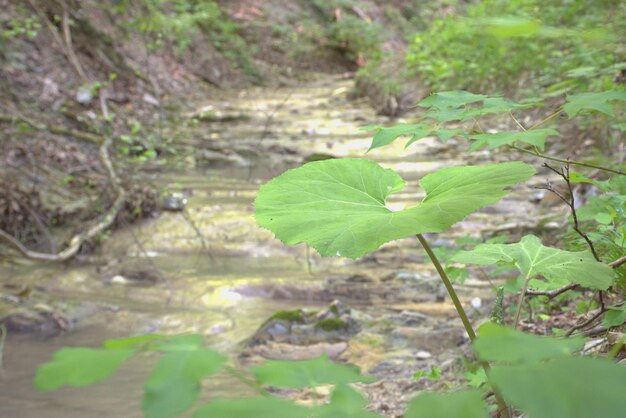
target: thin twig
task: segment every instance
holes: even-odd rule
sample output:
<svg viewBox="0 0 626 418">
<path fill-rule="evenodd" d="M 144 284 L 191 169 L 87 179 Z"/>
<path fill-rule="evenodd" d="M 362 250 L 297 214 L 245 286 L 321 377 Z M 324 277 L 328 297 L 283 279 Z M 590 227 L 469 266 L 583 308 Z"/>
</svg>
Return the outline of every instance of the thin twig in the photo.
<svg viewBox="0 0 626 418">
<path fill-rule="evenodd" d="M 549 300 L 553 299 L 557 296 L 570 290 L 574 290 L 580 286 L 577 284 L 573 283 L 554 290 L 548 291 L 527 290 L 525 295 L 532 296 L 547 296 Z"/>
<path fill-rule="evenodd" d="M 603 314 L 606 310 L 607 309 L 600 308 L 596 314 L 595 314 L 587 320 L 580 324 L 574 326 L 567 331 L 565 335 L 567 336 L 571 336 L 575 331 L 586 327 L 592 323 Z"/>
<path fill-rule="evenodd" d="M 612 169 L 607 167 L 599 166 L 594 164 L 571 160 L 554 157 L 543 154 L 535 150 L 527 149 L 513 145 L 509 145 L 510 148 L 525 153 L 541 158 L 548 160 L 580 166 L 597 169 L 609 172 L 620 175 L 626 175 L 626 172 L 620 170 Z"/>
<path fill-rule="evenodd" d="M 576 204 L 575 197 L 570 178 L 570 168 L 569 163 L 559 170 L 544 162 L 544 167 L 549 169 L 561 177 L 565 181 L 569 194 L 569 198 L 567 199 L 561 195 L 555 190 L 551 188 L 547 189 L 554 193 L 570 207 L 573 220 L 573 228 L 576 233 L 585 240 L 596 261 L 601 262 L 601 260 L 597 252 L 593 243 L 586 233 L 581 230 L 579 224 L 576 208 Z"/>
<path fill-rule="evenodd" d="M 626 255 L 608 264 L 610 266 L 614 268 L 617 268 L 623 265 L 624 264 L 626 264 Z"/>
</svg>

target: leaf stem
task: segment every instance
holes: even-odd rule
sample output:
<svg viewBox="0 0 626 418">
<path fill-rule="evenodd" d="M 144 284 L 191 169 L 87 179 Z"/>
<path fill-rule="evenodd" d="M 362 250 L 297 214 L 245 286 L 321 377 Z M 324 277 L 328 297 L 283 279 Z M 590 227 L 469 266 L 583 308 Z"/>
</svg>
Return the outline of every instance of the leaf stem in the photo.
<svg viewBox="0 0 626 418">
<path fill-rule="evenodd" d="M 526 293 L 528 289 L 528 285 L 530 278 L 530 274 L 529 274 L 525 277 L 522 289 L 520 294 L 516 311 L 514 319 L 514 329 L 517 329 L 522 308 L 522 307 Z"/>
<path fill-rule="evenodd" d="M 559 109 L 559 110 L 553 113 L 542 120 L 536 123 L 529 128 L 529 130 L 535 129 L 536 128 L 542 125 L 551 120 L 559 115 L 563 112 L 563 109 Z"/>
<path fill-rule="evenodd" d="M 472 343 L 475 340 L 476 336 L 475 332 L 461 303 L 444 269 L 428 243 L 421 234 L 417 234 L 416 236 L 428 255 L 431 261 L 438 273 L 445 286 L 448 293 L 451 298 L 454 305 L 466 331 Z"/>
<path fill-rule="evenodd" d="M 472 342 L 475 340 L 476 336 L 475 332 L 461 303 L 459 298 L 441 264 L 422 234 L 416 234 L 416 236 L 426 252 L 437 271 L 445 286 L 451 298 L 459 316 L 469 337 Z M 510 418 L 509 408 L 498 389 L 494 386 L 492 386 L 500 414 L 501 414 L 501 418 Z M 486 374 L 488 376 L 490 371 L 490 367 L 487 361 L 481 361 L 480 363 Z"/>
</svg>

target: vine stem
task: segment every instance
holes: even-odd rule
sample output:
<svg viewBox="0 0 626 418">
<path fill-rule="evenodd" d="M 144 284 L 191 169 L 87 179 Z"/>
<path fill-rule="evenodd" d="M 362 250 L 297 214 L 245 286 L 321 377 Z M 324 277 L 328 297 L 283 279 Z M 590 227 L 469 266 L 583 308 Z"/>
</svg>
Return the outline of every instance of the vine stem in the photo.
<svg viewBox="0 0 626 418">
<path fill-rule="evenodd" d="M 419 234 L 415 235 L 426 252 L 444 284 L 448 293 L 451 298 L 459 316 L 469 337 L 472 342 L 476 339 L 476 334 L 463 307 L 459 298 L 441 264 L 423 235 Z M 497 403 L 501 418 L 510 418 L 509 408 L 501 394 L 497 388 L 493 387 L 494 394 Z M 488 376 L 490 371 L 490 367 L 487 361 L 481 361 L 480 363 L 486 374 Z"/>
</svg>

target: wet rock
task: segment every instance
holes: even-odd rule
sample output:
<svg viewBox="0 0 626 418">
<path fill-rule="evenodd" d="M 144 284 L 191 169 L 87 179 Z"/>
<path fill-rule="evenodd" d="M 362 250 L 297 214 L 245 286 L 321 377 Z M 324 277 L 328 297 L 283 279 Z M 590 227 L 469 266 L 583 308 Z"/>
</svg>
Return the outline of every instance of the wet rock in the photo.
<svg viewBox="0 0 626 418">
<path fill-rule="evenodd" d="M 167 211 L 171 211 L 175 212 L 184 210 L 187 203 L 186 197 L 181 193 L 173 193 L 169 195 L 164 197 L 161 204 L 161 209 Z"/>
<path fill-rule="evenodd" d="M 201 122 L 210 123 L 244 121 L 248 121 L 252 118 L 244 113 L 234 110 L 224 109 L 224 110 L 213 108 L 215 107 L 209 105 L 187 115 L 190 118 L 196 119 Z"/>
<path fill-rule="evenodd" d="M 251 161 L 232 151 L 216 151 L 208 149 L 203 149 L 198 152 L 196 158 L 200 162 L 208 163 L 212 166 L 216 166 L 220 167 L 232 165 L 243 167 L 248 167 L 252 165 Z"/>
<path fill-rule="evenodd" d="M 17 308 L 0 315 L 0 324 L 4 325 L 8 332 L 29 333 L 34 333 L 46 336 L 51 336 L 70 329 L 72 325 L 70 320 L 61 312 L 45 304 L 38 304 L 34 306 L 26 306 Z"/>
<path fill-rule="evenodd" d="M 436 301 L 440 302 L 445 299 L 446 291 L 445 287 L 439 278 L 430 276 L 426 277 L 419 273 L 408 271 L 400 271 L 388 274 L 381 279 L 381 282 L 388 283 L 389 287 L 388 297 L 395 295 L 401 295 L 407 300 L 411 300 L 417 302 Z"/>
<path fill-rule="evenodd" d="M 383 321 L 387 321 L 407 327 L 413 327 L 425 324 L 433 319 L 427 315 L 418 312 L 408 311 L 403 311 L 399 313 L 388 314 L 383 316 Z"/>
<path fill-rule="evenodd" d="M 162 281 L 162 279 L 159 274 L 154 271 L 138 266 L 135 267 L 127 267 L 117 270 L 111 271 L 105 274 L 102 280 L 104 284 L 141 287 L 148 287 L 153 286 Z"/>
<path fill-rule="evenodd" d="M 289 344 L 270 342 L 270 343 L 254 347 L 249 354 L 260 356 L 267 359 L 276 360 L 288 360 L 292 361 L 313 359 L 326 354 L 330 359 L 335 360 L 347 349 L 348 345 L 346 342 L 330 343 L 319 343 L 305 346 L 301 346 Z"/>
<path fill-rule="evenodd" d="M 301 310 L 280 311 L 271 316 L 257 331 L 249 341 L 249 347 L 271 343 L 283 343 L 300 346 L 322 343 L 333 343 L 345 341 L 358 333 L 361 328 L 359 324 L 351 315 L 351 311 L 337 300 L 318 312 Z"/>
</svg>

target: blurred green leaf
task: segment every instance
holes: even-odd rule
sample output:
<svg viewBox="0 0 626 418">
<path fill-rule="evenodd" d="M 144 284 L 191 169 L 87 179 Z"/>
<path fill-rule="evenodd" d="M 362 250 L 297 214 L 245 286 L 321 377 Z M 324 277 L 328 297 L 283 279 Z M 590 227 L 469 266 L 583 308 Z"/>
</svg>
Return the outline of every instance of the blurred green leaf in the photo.
<svg viewBox="0 0 626 418">
<path fill-rule="evenodd" d="M 623 325 L 626 320 L 626 307 L 622 307 L 618 308 L 614 307 L 610 307 L 604 315 L 603 321 L 603 325 L 607 328 Z"/>
<path fill-rule="evenodd" d="M 612 116 L 615 114 L 611 102 L 618 100 L 621 101 L 626 101 L 626 91 L 618 90 L 610 90 L 605 92 L 595 93 L 582 93 L 571 95 L 567 97 L 567 103 L 562 108 L 568 115 L 571 118 L 575 116 L 580 112 L 584 110 L 593 110 Z"/>
<path fill-rule="evenodd" d="M 519 243 L 511 244 L 481 244 L 471 251 L 462 251 L 453 256 L 452 261 L 466 264 L 489 265 L 500 263 L 514 264 L 524 276 L 533 278 L 540 275 L 549 280 L 566 279 L 574 283 L 593 289 L 599 289 L 604 290 L 611 286 L 614 280 L 614 273 L 612 268 L 605 264 L 596 261 L 588 251 L 571 252 L 541 245 L 540 239 L 533 235 L 526 235 Z"/>
<path fill-rule="evenodd" d="M 478 332 L 479 336 L 474 342 L 474 348 L 481 359 L 488 361 L 519 363 L 525 363 L 570 355 L 582 349 L 585 341 L 581 338 L 560 339 L 540 336 L 519 331 L 489 322 L 480 327 Z"/>
<path fill-rule="evenodd" d="M 262 365 L 253 367 L 252 372 L 256 377 L 258 382 L 263 385 L 269 385 L 277 387 L 299 388 L 310 387 L 325 384 L 334 384 L 339 385 L 357 382 L 372 382 L 376 380 L 369 376 L 364 376 L 360 374 L 359 369 L 355 366 L 337 364 L 329 360 L 327 356 L 323 356 L 315 359 L 300 361 L 269 361 Z"/>
<path fill-rule="evenodd" d="M 122 349 L 116 350 L 81 348 L 64 348 L 54 353 L 53 360 L 38 367 L 34 381 L 35 387 L 41 390 L 52 390 L 64 386 L 71 386 L 78 387 L 85 386 L 102 381 L 112 374 L 125 360 L 135 354 L 135 350 Z"/>
<path fill-rule="evenodd" d="M 311 418 L 313 409 L 298 405 L 286 400 L 273 397 L 257 397 L 255 398 L 225 399 L 215 400 L 199 408 L 193 415 L 194 418 L 277 418 L 281 417 L 288 418 Z"/>
<path fill-rule="evenodd" d="M 482 392 L 472 390 L 447 393 L 423 393 L 414 398 L 410 403 L 404 418 L 488 418 L 486 405 L 482 398 Z"/>
<path fill-rule="evenodd" d="M 225 360 L 222 356 L 210 349 L 199 349 L 188 351 L 172 351 L 164 355 L 157 364 L 145 384 L 145 390 L 143 402 L 144 415 L 148 418 L 168 418 L 173 417 L 187 410 L 196 400 L 199 394 L 201 379 L 211 375 L 220 370 Z"/>
<path fill-rule="evenodd" d="M 335 387 L 331 396 L 330 403 L 314 410 L 313 417 L 318 418 L 380 418 L 380 416 L 367 410 L 368 402 L 366 397 L 355 389 L 347 385 L 339 385 Z"/>
<path fill-rule="evenodd" d="M 626 368 L 606 360 L 583 357 L 567 357 L 545 362 L 515 366 L 494 366 L 491 371 L 489 380 L 498 387 L 507 402 L 534 418 L 623 418 L 626 410 Z"/>
</svg>

